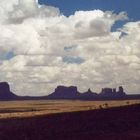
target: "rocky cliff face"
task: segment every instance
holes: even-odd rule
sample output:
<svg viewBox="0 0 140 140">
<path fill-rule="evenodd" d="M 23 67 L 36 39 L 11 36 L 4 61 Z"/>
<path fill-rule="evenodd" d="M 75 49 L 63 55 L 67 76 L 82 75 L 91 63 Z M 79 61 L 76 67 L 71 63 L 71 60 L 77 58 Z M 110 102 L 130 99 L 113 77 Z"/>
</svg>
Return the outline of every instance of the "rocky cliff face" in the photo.
<svg viewBox="0 0 140 140">
<path fill-rule="evenodd" d="M 6 82 L 1 82 L 0 85 L 0 94 L 3 94 L 5 92 L 10 92 L 10 88 L 8 83 Z"/>
<path fill-rule="evenodd" d="M 70 99 L 71 97 L 71 99 L 76 98 L 77 98 L 79 94 L 77 90 L 77 87 L 75 86 L 66 87 L 64 86 L 58 86 L 53 93 L 48 96 L 50 98 L 57 98 L 58 99 L 59 98 L 64 99 L 65 98 L 69 98 Z"/>
<path fill-rule="evenodd" d="M 115 87 L 114 89 L 110 88 L 103 88 L 100 94 L 99 95 L 104 98 L 121 98 L 125 97 L 126 94 L 125 93 L 122 86 L 120 86 L 118 91 L 116 91 Z"/>
<path fill-rule="evenodd" d="M 17 98 L 19 96 L 17 96 L 10 91 L 10 87 L 8 83 L 6 82 L 0 82 L 0 100 L 12 100 Z"/>
</svg>

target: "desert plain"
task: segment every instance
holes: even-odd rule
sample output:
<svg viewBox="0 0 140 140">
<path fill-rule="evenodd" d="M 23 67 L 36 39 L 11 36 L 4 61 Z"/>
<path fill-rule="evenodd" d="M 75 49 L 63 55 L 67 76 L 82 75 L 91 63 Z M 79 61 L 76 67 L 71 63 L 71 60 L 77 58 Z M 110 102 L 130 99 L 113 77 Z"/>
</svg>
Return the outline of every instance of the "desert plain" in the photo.
<svg viewBox="0 0 140 140">
<path fill-rule="evenodd" d="M 140 104 L 140 100 L 132 100 L 108 101 L 90 101 L 72 100 L 30 100 L 28 101 L 1 101 L 0 104 L 0 119 L 13 118 L 21 118 L 37 116 L 45 115 L 49 114 L 53 114 L 69 112 L 85 111 L 99 109 L 106 109 L 114 107 L 127 106 L 129 105 Z"/>
</svg>

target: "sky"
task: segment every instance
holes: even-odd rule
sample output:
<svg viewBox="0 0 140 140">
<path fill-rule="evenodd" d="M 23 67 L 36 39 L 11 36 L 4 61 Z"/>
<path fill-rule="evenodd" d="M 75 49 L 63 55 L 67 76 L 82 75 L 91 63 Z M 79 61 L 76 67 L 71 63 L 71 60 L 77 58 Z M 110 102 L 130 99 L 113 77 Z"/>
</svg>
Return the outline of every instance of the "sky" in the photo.
<svg viewBox="0 0 140 140">
<path fill-rule="evenodd" d="M 132 2 L 128 0 L 75 0 L 77 1 L 73 0 L 39 0 L 40 5 L 41 4 L 45 4 L 52 5 L 59 8 L 62 13 L 67 16 L 71 16 L 70 15 L 75 13 L 75 11 L 82 10 L 90 10 L 99 9 L 105 11 L 112 11 L 116 13 L 118 13 L 122 11 L 126 11 L 129 16 L 129 20 L 134 21 L 136 21 L 140 19 L 140 1 L 138 0 L 133 0 L 133 2 Z M 113 30 L 117 30 L 115 29 L 123 25 L 127 21 L 119 21 L 113 26 Z"/>
<path fill-rule="evenodd" d="M 73 85 L 77 86 L 79 91 L 83 92 L 90 88 L 96 92 L 100 92 L 101 88 L 106 87 L 113 87 L 123 86 L 126 92 L 134 94 L 140 92 L 140 32 L 140 0 L 135 0 L 131 1 L 127 0 L 71 0 L 38 0 L 40 1 L 32 0 L 0 0 L 0 60 L 0 81 L 6 81 L 10 83 L 11 89 L 13 92 L 19 95 L 33 95 L 35 96 L 46 95 L 54 91 L 57 85 L 63 85 L 68 86 Z"/>
<path fill-rule="evenodd" d="M 94 0 L 75 0 L 57 0 L 39 0 L 39 3 L 42 4 L 53 5 L 51 6 L 59 7 L 60 11 L 65 15 L 68 16 L 75 13 L 75 11 L 82 10 L 90 10 L 99 9 L 105 11 L 114 11 L 116 13 L 123 11 L 126 11 L 131 19 L 138 20 L 139 20 L 140 14 L 139 16 L 140 8 L 140 1 L 138 0 L 133 0 L 133 2 L 126 0 Z"/>
</svg>

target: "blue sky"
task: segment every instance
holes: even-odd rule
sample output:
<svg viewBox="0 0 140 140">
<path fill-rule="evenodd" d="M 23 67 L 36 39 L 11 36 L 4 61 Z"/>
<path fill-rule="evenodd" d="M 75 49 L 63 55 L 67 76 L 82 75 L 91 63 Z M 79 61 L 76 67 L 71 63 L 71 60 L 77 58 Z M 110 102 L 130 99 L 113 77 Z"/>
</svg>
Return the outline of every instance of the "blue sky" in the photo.
<svg viewBox="0 0 140 140">
<path fill-rule="evenodd" d="M 63 14 L 67 15 L 67 16 L 74 13 L 77 10 L 89 10 L 98 9 L 106 11 L 106 10 L 110 10 L 115 12 L 116 13 L 120 12 L 121 11 L 126 11 L 131 19 L 136 20 L 140 19 L 140 4 L 140 0 L 108 0 L 39 0 L 39 3 L 42 4 L 52 5 L 58 7 L 60 7 L 59 8 Z"/>
<path fill-rule="evenodd" d="M 115 11 L 113 12 L 118 13 L 122 11 L 128 12 L 127 13 L 130 21 L 136 21 L 140 19 L 140 0 L 106 0 L 39 0 L 40 5 L 41 4 L 45 4 L 54 6 L 59 8 L 61 12 L 62 13 L 67 16 L 68 16 L 74 13 L 75 11 L 80 10 L 88 10 L 99 9 L 105 11 Z M 126 21 L 119 21 L 113 26 L 112 30 L 114 30 L 122 26 Z"/>
</svg>

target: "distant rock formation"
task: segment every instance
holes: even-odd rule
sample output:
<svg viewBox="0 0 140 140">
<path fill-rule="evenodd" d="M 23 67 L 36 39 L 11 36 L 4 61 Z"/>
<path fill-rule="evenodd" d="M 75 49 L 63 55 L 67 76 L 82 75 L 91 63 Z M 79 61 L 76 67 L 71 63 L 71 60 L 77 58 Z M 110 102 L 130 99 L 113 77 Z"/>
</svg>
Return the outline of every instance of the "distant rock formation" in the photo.
<svg viewBox="0 0 140 140">
<path fill-rule="evenodd" d="M 87 89 L 89 90 L 85 92 L 80 94 L 80 98 L 83 99 L 89 99 L 87 100 L 92 99 L 96 99 L 98 96 L 98 94 L 94 92 L 91 91 L 91 89 Z"/>
<path fill-rule="evenodd" d="M 98 94 L 102 97 L 107 98 L 121 98 L 125 97 L 126 93 L 124 91 L 122 86 L 120 86 L 118 91 L 116 91 L 116 88 L 111 89 L 113 88 L 103 88 L 100 94 Z"/>
<path fill-rule="evenodd" d="M 140 94 L 136 95 L 126 95 L 122 86 L 120 86 L 117 92 L 116 88 L 103 88 L 101 92 L 101 93 L 98 94 L 92 91 L 90 90 L 92 89 L 88 89 L 88 91 L 81 93 L 78 91 L 76 86 L 68 86 L 70 87 L 62 86 L 57 86 L 57 87 L 53 93 L 49 95 L 45 96 L 34 97 L 32 96 L 18 96 L 13 93 L 10 91 L 10 87 L 8 83 L 6 82 L 0 82 L 0 98 L 1 102 L 3 100 L 36 100 L 53 99 L 72 99 L 89 100 L 116 100 L 133 99 L 140 99 Z"/>
<path fill-rule="evenodd" d="M 75 86 L 66 87 L 64 86 L 58 86 L 53 93 L 48 96 L 48 98 L 64 99 L 73 99 L 79 97 L 79 92 L 77 91 L 77 87 Z"/>
<path fill-rule="evenodd" d="M 0 82 L 0 100 L 13 100 L 18 98 L 18 96 L 14 94 L 10 91 L 10 87 L 8 83 L 6 82 Z"/>
<path fill-rule="evenodd" d="M 124 91 L 122 86 L 120 86 L 118 91 L 117 92 L 115 88 L 111 89 L 113 88 L 103 88 L 101 92 L 102 93 L 97 94 L 97 93 L 91 91 L 91 89 L 87 89 L 89 90 L 83 93 L 78 92 L 77 87 L 73 86 L 68 87 L 62 86 L 58 86 L 53 93 L 47 96 L 48 99 L 75 99 L 90 100 L 98 100 L 113 99 L 122 99 L 127 96 L 124 95 L 126 95 Z"/>
</svg>

